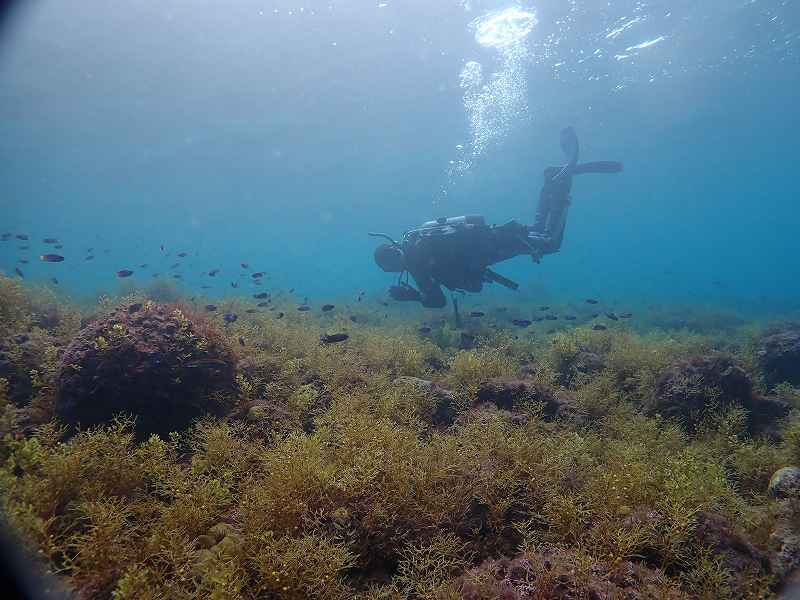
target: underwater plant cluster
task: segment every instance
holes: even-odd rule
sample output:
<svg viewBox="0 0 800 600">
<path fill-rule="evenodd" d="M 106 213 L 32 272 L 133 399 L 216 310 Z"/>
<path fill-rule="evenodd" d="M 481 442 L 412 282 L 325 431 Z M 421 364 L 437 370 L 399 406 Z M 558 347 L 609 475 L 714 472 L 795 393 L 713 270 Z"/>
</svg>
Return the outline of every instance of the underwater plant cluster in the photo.
<svg viewBox="0 0 800 600">
<path fill-rule="evenodd" d="M 71 303 L 49 291 L 0 276 L 0 497 L 7 528 L 18 537 L 20 549 L 76 598 L 188 598 L 413 600 L 653 599 L 774 598 L 800 561 L 800 324 L 701 319 L 706 329 L 672 321 L 670 315 L 641 314 L 639 326 L 620 319 L 601 329 L 581 322 L 542 333 L 471 323 L 468 332 L 443 319 L 424 330 L 410 317 L 384 318 L 385 305 L 359 301 L 357 309 L 296 310 L 278 297 L 275 311 L 257 311 L 253 301 L 232 297 L 207 308 L 209 300 L 133 289 L 90 306 Z"/>
</svg>

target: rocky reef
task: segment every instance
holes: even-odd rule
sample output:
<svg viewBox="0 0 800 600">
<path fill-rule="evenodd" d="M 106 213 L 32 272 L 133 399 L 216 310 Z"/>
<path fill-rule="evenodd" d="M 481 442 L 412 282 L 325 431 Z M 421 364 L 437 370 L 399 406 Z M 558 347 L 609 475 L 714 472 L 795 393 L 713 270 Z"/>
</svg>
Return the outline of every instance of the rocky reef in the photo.
<svg viewBox="0 0 800 600">
<path fill-rule="evenodd" d="M 137 431 L 143 434 L 158 433 L 165 435 L 186 428 L 194 419 L 207 414 L 222 416 L 230 407 L 225 395 L 233 390 L 235 360 L 224 340 L 210 329 L 195 322 L 179 309 L 148 302 L 120 306 L 110 314 L 96 320 L 81 330 L 64 350 L 57 379 L 56 416 L 66 424 L 87 427 L 110 422 L 114 416 L 122 413 L 132 415 L 137 420 Z"/>
<path fill-rule="evenodd" d="M 0 277 L 0 486 L 5 525 L 18 536 L 29 560 L 54 574 L 78 598 L 268 598 L 277 600 L 638 599 L 777 598 L 800 564 L 800 396 L 789 371 L 776 368 L 763 352 L 778 347 L 773 339 L 792 326 L 724 321 L 720 335 L 679 330 L 638 331 L 621 321 L 602 331 L 578 324 L 514 329 L 495 323 L 472 322 L 466 346 L 459 329 L 438 320 L 423 336 L 417 323 L 381 305 L 301 312 L 277 296 L 268 309 L 240 298 L 216 300 L 212 312 L 203 297 L 162 305 L 140 291 L 78 307 Z M 321 344 L 322 334 L 347 331 L 347 341 Z"/>
</svg>

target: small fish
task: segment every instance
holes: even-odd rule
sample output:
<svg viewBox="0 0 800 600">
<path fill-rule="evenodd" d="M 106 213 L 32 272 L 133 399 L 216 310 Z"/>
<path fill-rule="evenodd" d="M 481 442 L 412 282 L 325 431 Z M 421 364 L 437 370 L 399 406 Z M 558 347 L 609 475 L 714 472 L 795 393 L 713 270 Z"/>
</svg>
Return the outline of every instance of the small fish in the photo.
<svg viewBox="0 0 800 600">
<path fill-rule="evenodd" d="M 524 328 L 529 327 L 532 323 L 532 321 L 525 319 L 513 319 L 512 322 L 515 326 Z"/>
<path fill-rule="evenodd" d="M 139 265 L 139 268 L 144 269 L 146 269 L 148 266 L 147 262 Z"/>
<path fill-rule="evenodd" d="M 239 288 L 239 286 L 238 282 L 231 282 L 231 284 L 230 284 L 232 288 Z"/>
<path fill-rule="evenodd" d="M 276 318 L 281 319 L 284 315 L 284 313 L 282 312 L 278 312 L 278 315 L 277 313 Z"/>
<path fill-rule="evenodd" d="M 253 298 L 257 299 L 261 299 L 261 300 L 265 299 L 269 297 L 269 293 L 265 292 L 261 292 L 263 293 L 260 293 L 253 295 Z"/>
<path fill-rule="evenodd" d="M 22 271 L 17 267 L 15 267 L 14 271 L 19 277 L 24 279 L 25 277 Z"/>
<path fill-rule="evenodd" d="M 17 249 L 22 250 L 27 250 L 31 247 L 28 245 L 21 245 L 17 247 L 19 248 Z"/>
<path fill-rule="evenodd" d="M 601 315 L 598 313 L 593 313 L 591 316 L 592 319 L 598 318 Z"/>
<path fill-rule="evenodd" d="M 43 243 L 53 245 L 53 244 L 57 244 L 60 242 L 55 238 L 44 238 L 43 241 Z"/>
<path fill-rule="evenodd" d="M 430 334 L 432 330 L 431 327 L 425 326 L 423 326 L 418 329 L 418 332 L 422 335 L 426 335 Z"/>
<path fill-rule="evenodd" d="M 550 329 L 546 331 L 546 333 L 551 335 L 556 333 L 556 330 L 554 329 Z"/>
<path fill-rule="evenodd" d="M 44 262 L 64 262 L 64 257 L 60 255 L 56 254 L 45 254 L 40 256 L 40 260 Z"/>
<path fill-rule="evenodd" d="M 207 290 L 208 289 L 212 289 L 212 286 L 206 285 L 200 285 L 201 289 Z"/>
<path fill-rule="evenodd" d="M 257 279 L 261 278 L 266 274 L 263 272 L 255 272 L 257 273 L 252 273 L 251 276 L 253 279 Z"/>
<path fill-rule="evenodd" d="M 628 312 L 624 313 L 622 313 L 618 316 L 622 319 L 629 319 L 633 316 L 632 313 Z"/>
<path fill-rule="evenodd" d="M 64 248 L 62 244 L 58 244 L 54 246 L 54 248 L 59 250 Z"/>
<path fill-rule="evenodd" d="M 363 297 L 362 296 L 358 296 L 357 301 L 357 302 L 361 302 Z"/>
<path fill-rule="evenodd" d="M 208 304 L 205 306 L 205 310 L 209 312 L 213 312 L 217 310 L 217 306 L 212 304 Z"/>
<path fill-rule="evenodd" d="M 170 265 L 169 269 L 175 269 L 180 267 L 182 265 L 179 263 L 175 263 L 171 265 Z"/>
<path fill-rule="evenodd" d="M 21 264 L 29 264 L 29 260 L 25 259 L 20 259 L 18 262 Z"/>
<path fill-rule="evenodd" d="M 129 314 L 133 314 L 137 312 L 142 309 L 143 305 L 142 303 L 136 303 L 129 306 L 128 305 L 127 311 Z"/>
<path fill-rule="evenodd" d="M 242 262 L 244 263 L 240 263 L 241 267 L 244 269 L 249 269 L 249 265 L 250 264 Z"/>
<path fill-rule="evenodd" d="M 607 327 L 605 325 L 599 324 L 595 324 L 592 328 L 593 330 L 598 331 L 603 331 L 607 330 Z"/>
<path fill-rule="evenodd" d="M 160 249 L 163 253 L 165 250 L 165 245 L 163 244 L 160 245 Z"/>
<path fill-rule="evenodd" d="M 558 317 L 555 315 L 547 315 L 543 318 L 548 321 L 554 321 L 558 320 Z"/>
<path fill-rule="evenodd" d="M 322 312 L 328 312 L 332 311 L 335 307 L 335 305 L 331 304 L 326 304 L 321 307 Z"/>
<path fill-rule="evenodd" d="M 3 233 L 1 237 L 0 235 L 0 240 L 3 241 L 7 241 L 11 239 L 13 237 L 11 233 Z"/>
<path fill-rule="evenodd" d="M 245 338 L 242 336 L 240 336 L 238 340 L 240 345 L 244 347 L 246 345 Z"/>
<path fill-rule="evenodd" d="M 53 277 L 49 280 L 55 285 L 59 285 L 59 281 L 57 278 Z"/>
<path fill-rule="evenodd" d="M 351 315 L 349 318 L 349 319 L 351 322 L 356 323 L 358 320 L 356 316 L 355 315 Z"/>
<path fill-rule="evenodd" d="M 380 304 L 385 307 L 388 307 L 389 305 L 390 304 L 386 301 L 381 301 Z"/>
<path fill-rule="evenodd" d="M 95 259 L 95 256 L 90 254 L 91 255 L 86 256 L 84 260 L 86 261 L 90 261 Z"/>
<path fill-rule="evenodd" d="M 18 234 L 17 236 L 16 234 L 16 239 L 23 241 L 27 241 L 29 240 L 29 236 L 24 234 Z"/>
<path fill-rule="evenodd" d="M 599 303 L 599 301 L 598 300 L 591 298 L 589 298 L 584 301 L 588 304 L 593 305 L 595 305 Z"/>
<path fill-rule="evenodd" d="M 175 279 L 179 279 L 178 280 L 182 279 L 182 275 L 180 274 L 174 274 L 171 276 Z"/>
<path fill-rule="evenodd" d="M 295 289 L 296 288 L 291 288 L 289 291 L 289 293 L 294 293 Z"/>
<path fill-rule="evenodd" d="M 618 316 L 614 313 L 612 312 L 608 312 L 607 314 L 606 312 L 606 317 L 614 321 L 618 321 L 619 320 Z"/>
<path fill-rule="evenodd" d="M 121 270 L 116 272 L 116 276 L 119 278 L 125 278 L 129 277 L 135 273 L 131 270 L 127 269 L 126 269 Z"/>
<path fill-rule="evenodd" d="M 180 258 L 183 258 L 189 255 L 185 252 L 181 252 L 176 255 Z"/>
<path fill-rule="evenodd" d="M 307 312 L 311 310 L 310 306 L 304 304 L 297 307 L 297 310 L 300 312 Z"/>
<path fill-rule="evenodd" d="M 496 311 L 502 313 L 507 312 L 508 308 L 504 306 L 502 306 L 496 308 Z"/>
<path fill-rule="evenodd" d="M 473 318 L 480 318 L 486 315 L 484 314 L 486 313 L 479 311 L 473 311 L 469 313 L 469 316 Z"/>
<path fill-rule="evenodd" d="M 216 268 L 218 269 L 213 269 L 208 272 L 208 275 L 211 277 L 215 277 L 220 271 L 220 269 Z"/>
<path fill-rule="evenodd" d="M 158 278 L 160 277 L 160 273 L 153 273 L 152 276 L 154 278 Z"/>
<path fill-rule="evenodd" d="M 226 323 L 231 323 L 235 322 L 238 318 L 239 317 L 235 314 L 231 313 L 227 313 L 223 315 L 223 318 Z"/>
<path fill-rule="evenodd" d="M 93 253 L 94 249 L 95 248 L 91 247 L 87 249 L 87 254 L 89 254 Z"/>
<path fill-rule="evenodd" d="M 568 321 L 575 321 L 576 319 L 576 317 L 572 315 L 565 315 L 563 318 Z"/>
<path fill-rule="evenodd" d="M 323 344 L 327 344 L 343 342 L 349 339 L 349 335 L 345 333 L 337 333 L 333 334 L 328 334 L 320 336 L 320 340 Z"/>
<path fill-rule="evenodd" d="M 267 307 L 268 307 L 270 303 L 269 301 L 265 301 L 257 304 L 257 306 L 262 308 Z"/>
<path fill-rule="evenodd" d="M 550 308 L 549 306 L 548 306 L 542 306 L 538 309 L 543 312 L 551 309 Z"/>
<path fill-rule="evenodd" d="M 220 359 L 210 358 L 203 358 L 190 361 L 183 365 L 187 368 L 201 368 L 220 369 L 227 368 L 228 364 L 224 361 Z"/>
<path fill-rule="evenodd" d="M 259 312 L 261 312 L 256 309 L 247 309 L 246 308 L 245 313 L 250 314 L 254 314 Z"/>
</svg>

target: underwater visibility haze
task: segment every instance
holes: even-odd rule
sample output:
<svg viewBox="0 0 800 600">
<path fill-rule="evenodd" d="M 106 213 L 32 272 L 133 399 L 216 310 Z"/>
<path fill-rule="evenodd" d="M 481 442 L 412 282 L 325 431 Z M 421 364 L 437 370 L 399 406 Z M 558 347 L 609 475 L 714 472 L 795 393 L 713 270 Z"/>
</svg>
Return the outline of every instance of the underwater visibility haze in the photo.
<svg viewBox="0 0 800 600">
<path fill-rule="evenodd" d="M 800 7 L 795 0 L 234 0 L 36 1 L 6 7 L 0 33 L 0 492 L 10 555 L 31 568 L 28 594 L 55 587 L 59 595 L 92 598 L 352 598 L 367 599 L 792 598 L 792 576 L 800 562 L 800 217 L 795 169 L 800 137 Z"/>
</svg>

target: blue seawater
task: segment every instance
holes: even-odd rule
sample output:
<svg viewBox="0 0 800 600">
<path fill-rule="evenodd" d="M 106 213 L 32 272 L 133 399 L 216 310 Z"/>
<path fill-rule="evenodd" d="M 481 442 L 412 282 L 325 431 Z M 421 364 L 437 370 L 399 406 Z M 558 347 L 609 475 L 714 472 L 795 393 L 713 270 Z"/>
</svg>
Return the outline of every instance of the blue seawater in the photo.
<svg viewBox="0 0 800 600">
<path fill-rule="evenodd" d="M 800 224 L 796 175 L 800 114 L 800 8 L 794 0 L 542 0 L 516 3 L 475 0 L 165 0 L 64 2 L 41 0 L 17 7 L 4 22 L 0 38 L 0 230 L 31 239 L 0 242 L 0 268 L 7 274 L 20 267 L 28 282 L 50 285 L 79 300 L 119 290 L 118 270 L 131 268 L 135 285 L 148 285 L 155 271 L 168 278 L 177 252 L 186 252 L 179 284 L 192 294 L 249 296 L 255 288 L 242 275 L 241 261 L 268 274 L 266 289 L 290 289 L 316 300 L 353 299 L 362 288 L 370 299 L 382 298 L 392 278 L 374 266 L 372 230 L 395 236 L 434 217 L 481 213 L 491 222 L 531 221 L 545 167 L 564 163 L 557 139 L 563 126 L 575 126 L 585 160 L 620 160 L 626 165 L 622 175 L 587 175 L 576 180 L 563 250 L 536 265 L 523 256 L 495 268 L 522 285 L 518 293 L 494 286 L 466 304 L 565 301 L 595 296 L 631 307 L 708 306 L 766 318 L 796 314 L 800 305 Z M 63 263 L 39 262 L 50 235 L 63 242 Z M 221 268 L 215 279 L 201 274 Z M 97 258 L 85 262 L 88 247 Z"/>
</svg>

